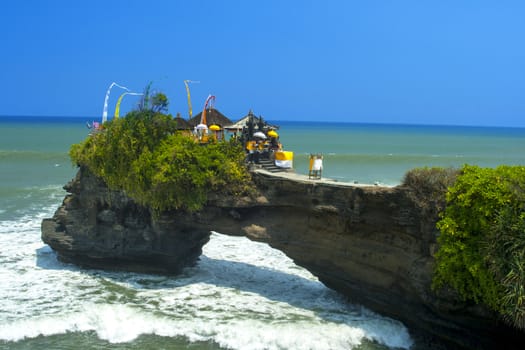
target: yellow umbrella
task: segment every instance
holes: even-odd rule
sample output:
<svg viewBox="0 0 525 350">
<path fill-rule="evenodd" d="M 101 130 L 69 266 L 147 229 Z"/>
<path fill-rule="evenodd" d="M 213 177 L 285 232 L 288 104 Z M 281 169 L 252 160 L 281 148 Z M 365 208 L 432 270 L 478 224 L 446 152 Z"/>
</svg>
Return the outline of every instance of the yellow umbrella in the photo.
<svg viewBox="0 0 525 350">
<path fill-rule="evenodd" d="M 213 131 L 217 131 L 221 130 L 220 126 L 214 124 L 210 126 L 209 129 Z"/>
<path fill-rule="evenodd" d="M 270 137 L 274 137 L 274 138 L 278 137 L 278 135 L 276 131 L 272 130 L 268 131 L 267 135 Z"/>
</svg>

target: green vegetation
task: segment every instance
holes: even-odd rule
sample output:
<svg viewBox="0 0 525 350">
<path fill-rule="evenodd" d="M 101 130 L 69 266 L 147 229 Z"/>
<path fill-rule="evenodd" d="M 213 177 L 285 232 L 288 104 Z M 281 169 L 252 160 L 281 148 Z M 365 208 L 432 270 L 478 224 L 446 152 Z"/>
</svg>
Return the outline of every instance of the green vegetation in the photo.
<svg viewBox="0 0 525 350">
<path fill-rule="evenodd" d="M 450 187 L 446 195 L 446 207 L 438 224 L 441 233 L 438 239 L 440 247 L 436 255 L 436 268 L 433 283 L 433 288 L 440 288 L 448 285 L 454 288 L 464 300 L 471 300 L 477 303 L 483 303 L 499 313 L 506 322 L 518 328 L 525 329 L 525 166 L 503 166 L 493 169 L 466 165 L 462 169 L 454 185 Z"/>
<path fill-rule="evenodd" d="M 417 205 L 423 210 L 423 214 L 435 217 L 445 208 L 445 195 L 449 187 L 454 184 L 458 175 L 459 171 L 453 168 L 429 167 L 417 168 L 408 171 L 405 175 L 402 184 L 410 189 L 409 194 Z"/>
<path fill-rule="evenodd" d="M 158 212 L 173 209 L 181 209 L 192 212 L 201 209 L 206 202 L 210 193 L 215 192 L 226 194 L 239 194 L 247 192 L 251 180 L 244 164 L 244 153 L 241 146 L 234 141 L 212 142 L 206 145 L 200 145 L 186 132 L 177 131 L 176 119 L 157 111 L 168 104 L 161 95 L 159 101 L 153 98 L 151 108 L 131 112 L 123 118 L 115 119 L 104 124 L 102 130 L 91 135 L 82 142 L 71 146 L 70 157 L 75 164 L 87 167 L 96 175 L 102 178 L 111 189 L 122 190 L 137 202 L 153 209 Z"/>
<path fill-rule="evenodd" d="M 507 323 L 525 330 L 525 166 L 503 166 L 493 169 L 467 165 L 460 169 L 426 168 L 414 169 L 406 174 L 402 183 L 425 215 L 442 216 L 436 226 L 440 231 L 433 284 L 435 290 L 450 285 L 463 299 L 485 304 L 499 313 Z M 159 112 L 168 106 L 164 95 L 156 95 L 152 100 L 146 99 L 143 107 L 151 103 L 151 107 L 132 112 L 122 118 L 105 123 L 102 130 L 94 133 L 82 142 L 71 147 L 70 156 L 75 164 L 86 167 L 104 180 L 111 189 L 123 190 L 133 199 L 157 212 L 175 209 L 197 211 L 205 205 L 211 193 L 241 195 L 249 192 L 251 180 L 244 164 L 244 153 L 241 145 L 234 141 L 212 142 L 206 145 L 199 144 L 191 135 L 178 131 L 175 119 Z"/>
<path fill-rule="evenodd" d="M 162 113 L 160 112 L 165 112 L 168 110 L 168 106 L 169 102 L 167 96 L 164 94 L 159 92 L 152 96 L 151 99 L 152 108 L 151 109 L 155 112 Z"/>
<path fill-rule="evenodd" d="M 436 255 L 436 266 L 433 283 L 435 289 L 449 286 L 456 290 L 462 299 L 484 304 L 500 314 L 507 323 L 521 329 L 525 329 L 525 166 L 503 166 L 493 169 L 466 165 L 460 170 L 449 168 L 419 168 L 411 170 L 404 176 L 403 183 L 409 190 L 409 194 L 425 216 L 441 217 L 437 224 L 440 234 L 438 238 L 439 249 Z"/>
</svg>

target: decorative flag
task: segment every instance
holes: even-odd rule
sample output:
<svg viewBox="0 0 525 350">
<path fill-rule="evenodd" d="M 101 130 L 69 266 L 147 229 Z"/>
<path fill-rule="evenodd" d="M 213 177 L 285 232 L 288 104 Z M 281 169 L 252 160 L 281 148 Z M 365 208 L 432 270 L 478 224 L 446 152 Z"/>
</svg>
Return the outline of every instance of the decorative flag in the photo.
<svg viewBox="0 0 525 350">
<path fill-rule="evenodd" d="M 116 108 L 115 107 L 114 119 L 119 118 L 120 105 L 122 100 L 125 95 L 132 95 L 136 96 L 143 95 L 143 93 L 128 92 L 124 92 L 126 93 L 121 94 L 117 101 Z"/>
<path fill-rule="evenodd" d="M 127 91 L 129 91 L 129 89 L 114 82 L 112 82 L 107 91 L 106 94 L 104 102 L 104 105 L 102 119 L 102 123 L 106 122 L 107 121 L 108 109 L 108 102 L 110 93 L 113 86 L 116 86 L 123 89 Z"/>
<path fill-rule="evenodd" d="M 212 104 L 215 100 L 215 96 L 210 94 L 207 98 L 205 102 L 205 105 L 203 111 L 201 115 L 201 119 L 200 124 L 202 124 L 207 125 L 206 112 L 207 109 L 209 104 L 212 105 Z"/>
<path fill-rule="evenodd" d="M 186 87 L 188 103 L 189 111 L 189 119 L 193 118 L 192 117 L 192 109 L 190 93 L 189 87 L 188 83 L 200 83 L 200 81 L 198 81 L 184 80 L 185 87 Z"/>
</svg>

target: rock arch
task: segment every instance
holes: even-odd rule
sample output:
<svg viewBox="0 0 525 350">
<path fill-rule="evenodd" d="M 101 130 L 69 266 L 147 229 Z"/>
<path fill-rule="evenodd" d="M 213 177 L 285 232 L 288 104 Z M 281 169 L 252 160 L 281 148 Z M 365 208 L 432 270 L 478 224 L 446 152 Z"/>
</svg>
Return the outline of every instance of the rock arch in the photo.
<svg viewBox="0 0 525 350">
<path fill-rule="evenodd" d="M 174 211 L 153 218 L 148 209 L 136 204 L 122 192 L 109 190 L 103 182 L 82 167 L 74 179 L 64 187 L 69 193 L 53 217 L 42 221 L 42 239 L 56 251 L 60 259 L 92 267 L 160 273 L 177 273 L 182 268 L 194 263 L 202 253 L 202 246 L 208 242 L 211 230 L 231 235 L 243 235 L 255 241 L 265 242 L 283 252 L 297 264 L 307 269 L 329 287 L 345 295 L 350 299 L 380 313 L 400 320 L 412 329 L 454 346 L 476 348 L 488 348 L 509 339 L 509 334 L 523 339 L 523 334 L 517 334 L 499 324 L 492 314 L 481 308 L 459 302 L 451 295 L 436 295 L 430 289 L 436 232 L 435 225 L 437 217 L 424 213 L 411 198 L 408 189 L 400 187 L 359 186 L 328 181 L 308 180 L 293 174 L 273 174 L 262 171 L 254 172 L 254 181 L 260 196 L 256 198 L 213 197 L 202 211 L 192 214 Z"/>
</svg>

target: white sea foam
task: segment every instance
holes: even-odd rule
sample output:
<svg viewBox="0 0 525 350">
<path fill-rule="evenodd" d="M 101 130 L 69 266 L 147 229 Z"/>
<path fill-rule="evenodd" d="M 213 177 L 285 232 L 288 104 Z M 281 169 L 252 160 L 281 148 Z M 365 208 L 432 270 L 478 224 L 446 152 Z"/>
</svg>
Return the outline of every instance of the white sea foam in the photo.
<svg viewBox="0 0 525 350">
<path fill-rule="evenodd" d="M 199 263 L 176 278 L 164 276 L 85 270 L 57 261 L 54 252 L 40 241 L 40 223 L 42 218 L 51 215 L 54 209 L 50 207 L 35 218 L 26 217 L 16 221 L 0 223 L 0 243 L 5 249 L 0 252 L 0 279 L 3 285 L 0 289 L 0 340 L 9 341 L 74 332 L 95 332 L 99 338 L 114 343 L 130 342 L 144 334 L 172 337 L 184 337 L 190 341 L 213 341 L 223 347 L 233 349 L 352 349 L 367 339 L 389 347 L 409 348 L 412 343 L 407 330 L 401 323 L 375 314 L 359 306 L 348 304 L 336 293 L 328 289 L 307 271 L 297 266 L 280 252 L 264 244 L 253 242 L 241 237 L 230 237 L 214 233 Z"/>
<path fill-rule="evenodd" d="M 17 341 L 27 338 L 77 332 L 94 331 L 100 339 L 115 343 L 129 342 L 144 334 L 155 334 L 160 336 L 175 337 L 183 336 L 192 341 L 206 341 L 211 340 L 226 348 L 259 350 L 266 349 L 350 349 L 360 344 L 367 335 L 365 329 L 344 324 L 318 321 L 314 322 L 307 319 L 294 322 L 271 322 L 253 317 L 248 319 L 231 318 L 225 320 L 220 318 L 208 319 L 200 317 L 176 318 L 162 315 L 129 305 L 111 304 L 86 304 L 83 310 L 72 312 L 65 312 L 59 315 L 35 317 L 19 320 L 0 326 L 0 339 L 8 341 Z M 390 347 L 406 347 L 410 339 L 403 339 L 397 334 L 392 334 L 394 341 L 388 341 L 384 344 Z"/>
<path fill-rule="evenodd" d="M 174 326 L 169 321 L 140 311 L 126 305 L 94 304 L 86 303 L 83 309 L 76 312 L 65 312 L 57 315 L 34 317 L 19 320 L 0 327 L 0 338 L 9 341 L 17 341 L 26 338 L 32 338 L 41 335 L 45 336 L 75 332 L 94 331 L 102 339 L 115 343 L 132 341 L 140 334 L 168 333 L 162 328 Z"/>
</svg>

